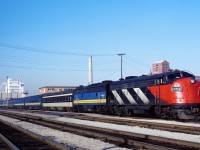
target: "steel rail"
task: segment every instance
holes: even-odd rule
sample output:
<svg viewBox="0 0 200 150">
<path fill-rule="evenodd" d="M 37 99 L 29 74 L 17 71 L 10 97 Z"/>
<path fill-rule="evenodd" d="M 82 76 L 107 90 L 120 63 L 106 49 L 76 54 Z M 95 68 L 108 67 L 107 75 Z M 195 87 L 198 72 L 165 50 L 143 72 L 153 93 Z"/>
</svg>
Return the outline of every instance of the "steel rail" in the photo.
<svg viewBox="0 0 200 150">
<path fill-rule="evenodd" d="M 162 130 L 173 132 L 177 132 L 189 134 L 200 135 L 200 127 L 186 126 L 182 125 L 168 124 L 161 123 L 149 122 L 144 121 L 128 120 L 124 119 L 110 118 L 89 116 L 83 115 L 85 116 L 80 116 L 76 115 L 78 116 L 68 116 L 66 117 L 77 119 L 93 121 L 103 122 L 117 124 L 121 125 L 136 126 L 147 128 Z"/>
<path fill-rule="evenodd" d="M 73 149 L 69 146 L 65 145 L 63 145 L 57 142 L 44 137 L 40 135 L 29 131 L 13 124 L 5 121 L 2 122 L 0 119 L 0 123 L 1 122 L 7 126 L 9 126 L 11 128 L 24 134 L 27 136 L 32 137 L 32 138 L 38 140 L 36 141 L 41 141 L 41 143 L 43 143 L 47 145 L 49 145 L 47 146 L 52 148 L 50 149 L 61 150 L 69 150 Z M 16 146 L 12 145 L 12 138 L 10 144 L 9 142 L 10 140 L 6 142 L 6 143 L 8 142 L 9 144 L 12 148 L 12 149 L 16 150 L 20 150 L 21 149 L 17 147 L 19 146 Z M 18 144 L 17 142 L 16 145 Z"/>
<path fill-rule="evenodd" d="M 185 141 L 166 138 L 148 135 L 142 134 L 133 133 L 116 130 L 108 129 L 82 125 L 71 123 L 62 122 L 50 120 L 44 118 L 33 116 L 18 114 L 7 113 L 3 113 L 1 112 L 0 114 L 3 114 L 10 117 L 42 125 L 59 130 L 73 133 L 90 137 L 100 138 L 105 140 L 106 138 L 106 141 L 111 141 L 115 143 L 117 143 L 117 145 L 136 146 L 143 147 L 151 149 L 166 149 L 170 150 L 173 149 L 199 149 L 200 147 L 200 143 L 191 142 Z"/>
<path fill-rule="evenodd" d="M 61 117 L 66 117 L 76 119 L 92 121 L 96 121 L 100 122 L 111 123 L 121 125 L 133 126 L 137 126 L 146 128 L 162 130 L 173 132 L 177 132 L 189 134 L 200 135 L 200 127 L 188 126 L 181 125 L 169 124 L 154 122 L 140 121 L 139 119 L 137 120 L 126 119 L 120 118 L 103 117 L 99 116 L 92 116 L 84 114 L 73 115 L 63 114 L 54 114 L 54 112 L 48 113 L 50 112 L 43 112 L 37 111 L 37 113 L 46 114 L 52 114 L 57 115 Z M 29 110 L 28 112 L 30 112 Z"/>
<path fill-rule="evenodd" d="M 15 146 L 12 142 L 9 141 L 11 140 L 9 140 L 4 136 L 0 133 L 0 139 L 5 142 L 8 146 L 10 148 L 13 150 L 21 150 L 19 148 Z"/>
</svg>

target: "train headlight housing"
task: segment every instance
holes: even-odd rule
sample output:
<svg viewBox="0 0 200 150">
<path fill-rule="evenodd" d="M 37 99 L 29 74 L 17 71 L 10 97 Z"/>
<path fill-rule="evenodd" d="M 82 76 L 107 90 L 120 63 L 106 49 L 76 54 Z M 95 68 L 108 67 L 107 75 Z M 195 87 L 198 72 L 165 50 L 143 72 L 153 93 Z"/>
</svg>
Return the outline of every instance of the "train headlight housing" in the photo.
<svg viewBox="0 0 200 150">
<path fill-rule="evenodd" d="M 171 91 L 178 92 L 182 92 L 183 90 L 184 89 L 180 86 L 174 86 L 176 87 L 172 87 L 171 90 Z"/>
<path fill-rule="evenodd" d="M 191 84 L 195 84 L 196 82 L 195 78 L 190 78 L 190 82 Z"/>
</svg>

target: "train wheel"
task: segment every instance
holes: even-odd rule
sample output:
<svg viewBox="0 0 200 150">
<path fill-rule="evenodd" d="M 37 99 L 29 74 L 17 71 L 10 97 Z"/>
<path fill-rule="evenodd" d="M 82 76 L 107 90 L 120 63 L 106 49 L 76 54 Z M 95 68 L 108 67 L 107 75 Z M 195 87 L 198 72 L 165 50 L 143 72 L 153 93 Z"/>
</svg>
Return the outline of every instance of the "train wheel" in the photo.
<svg viewBox="0 0 200 150">
<path fill-rule="evenodd" d="M 132 110 L 128 110 L 127 116 L 128 115 L 129 116 L 133 116 L 133 111 Z"/>
</svg>

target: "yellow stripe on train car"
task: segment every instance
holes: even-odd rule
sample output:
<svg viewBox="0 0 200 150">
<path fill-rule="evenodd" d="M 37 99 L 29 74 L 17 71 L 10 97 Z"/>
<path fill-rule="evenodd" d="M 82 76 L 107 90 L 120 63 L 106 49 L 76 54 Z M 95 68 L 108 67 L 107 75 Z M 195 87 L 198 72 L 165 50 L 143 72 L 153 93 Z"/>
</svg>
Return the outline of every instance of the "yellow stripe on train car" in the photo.
<svg viewBox="0 0 200 150">
<path fill-rule="evenodd" d="M 24 105 L 24 103 L 16 103 L 18 104 L 13 104 L 17 106 Z"/>
<path fill-rule="evenodd" d="M 75 105 L 76 104 L 83 103 L 106 103 L 106 99 L 97 99 L 95 100 L 74 100 Z"/>
<path fill-rule="evenodd" d="M 37 102 L 33 103 L 35 102 L 31 103 L 25 103 L 25 105 L 40 105 L 42 103 Z"/>
</svg>

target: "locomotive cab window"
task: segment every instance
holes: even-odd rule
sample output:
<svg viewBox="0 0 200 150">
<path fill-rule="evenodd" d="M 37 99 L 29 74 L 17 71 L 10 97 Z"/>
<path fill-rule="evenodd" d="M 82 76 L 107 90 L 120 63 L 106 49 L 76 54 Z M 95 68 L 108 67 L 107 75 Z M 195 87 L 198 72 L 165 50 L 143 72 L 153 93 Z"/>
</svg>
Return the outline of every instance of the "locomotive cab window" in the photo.
<svg viewBox="0 0 200 150">
<path fill-rule="evenodd" d="M 160 77 L 162 78 L 155 79 L 155 84 L 158 85 L 166 84 L 167 82 L 165 77 Z"/>
</svg>

